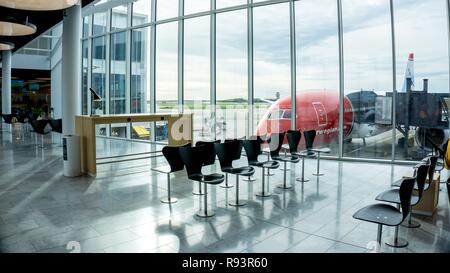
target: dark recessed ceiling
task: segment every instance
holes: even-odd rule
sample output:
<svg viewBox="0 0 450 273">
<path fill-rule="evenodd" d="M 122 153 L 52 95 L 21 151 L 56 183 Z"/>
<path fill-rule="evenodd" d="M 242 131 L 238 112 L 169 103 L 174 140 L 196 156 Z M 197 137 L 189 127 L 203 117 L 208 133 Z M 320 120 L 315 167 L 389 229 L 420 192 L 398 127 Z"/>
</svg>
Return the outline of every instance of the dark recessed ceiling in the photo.
<svg viewBox="0 0 450 273">
<path fill-rule="evenodd" d="M 36 38 L 57 24 L 62 21 L 63 17 L 64 10 L 50 11 L 32 11 L 12 9 L 8 8 L 0 7 L 0 18 L 4 16 L 13 16 L 19 19 L 25 19 L 28 15 L 28 21 L 33 24 L 37 27 L 37 31 L 34 35 L 12 37 L 6 36 L 0 36 L 0 40 L 11 42 L 15 44 L 14 52 L 18 50 L 34 39 Z M 82 5 L 83 7 L 89 4 L 95 0 L 82 0 Z M 0 55 L 0 61 L 1 59 L 1 53 Z"/>
</svg>

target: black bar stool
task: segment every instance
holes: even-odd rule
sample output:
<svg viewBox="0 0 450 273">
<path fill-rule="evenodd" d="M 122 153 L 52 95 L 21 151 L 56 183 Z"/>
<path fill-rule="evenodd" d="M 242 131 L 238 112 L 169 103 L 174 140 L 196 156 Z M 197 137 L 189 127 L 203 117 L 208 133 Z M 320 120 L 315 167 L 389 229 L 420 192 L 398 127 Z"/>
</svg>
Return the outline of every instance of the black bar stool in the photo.
<svg viewBox="0 0 450 273">
<path fill-rule="evenodd" d="M 160 202 L 170 204 L 175 203 L 179 200 L 177 198 L 171 197 L 170 178 L 170 174 L 184 169 L 184 164 L 180 157 L 179 150 L 180 147 L 187 147 L 191 145 L 190 143 L 180 146 L 166 146 L 162 148 L 162 153 L 166 160 L 169 165 L 153 168 L 151 169 L 154 171 L 166 174 L 167 176 L 167 182 L 168 196 L 161 199 L 160 198 Z"/>
<path fill-rule="evenodd" d="M 296 181 L 304 183 L 309 181 L 309 179 L 305 179 L 304 174 L 304 160 L 306 156 L 306 152 L 300 152 L 299 153 L 298 148 L 302 135 L 300 130 L 288 130 L 286 134 L 287 136 L 289 148 L 291 154 L 299 156 L 302 160 L 302 173 L 301 178 L 297 178 Z"/>
<path fill-rule="evenodd" d="M 417 183 L 418 187 L 418 196 L 412 196 L 410 203 L 410 211 L 409 218 L 411 221 L 412 210 L 412 206 L 420 202 L 421 197 L 423 192 L 425 182 L 429 168 L 429 164 L 427 165 L 423 165 L 419 166 L 416 177 L 414 178 Z M 397 204 L 399 209 L 401 202 L 399 195 L 400 190 L 397 187 L 396 189 L 392 189 L 384 192 L 378 195 L 375 199 L 379 201 Z M 398 232 L 399 226 L 396 226 L 395 233 L 394 237 L 389 240 L 386 244 L 392 247 L 400 248 L 405 247 L 409 244 L 405 239 L 398 237 Z"/>
<path fill-rule="evenodd" d="M 378 246 L 381 249 L 382 235 L 382 225 L 393 226 L 397 227 L 404 221 L 410 212 L 411 204 L 412 192 L 414 187 L 415 179 L 413 178 L 405 178 L 403 182 L 398 193 L 401 207 L 401 211 L 397 208 L 391 205 L 385 204 L 375 204 L 367 206 L 357 211 L 353 216 L 353 218 L 364 221 L 378 224 L 377 238 Z M 377 253 L 379 250 L 377 248 Z"/>
<path fill-rule="evenodd" d="M 51 132 L 50 131 L 45 129 L 48 123 L 48 120 L 30 120 L 29 122 L 33 129 L 33 131 L 35 134 L 35 145 L 41 147 L 39 148 L 44 148 L 44 135 L 45 135 Z M 41 146 L 38 145 L 37 140 L 37 134 L 41 135 Z"/>
<path fill-rule="evenodd" d="M 13 121 L 14 115 L 12 114 L 2 114 L 2 119 L 3 117 L 4 123 L 5 123 L 10 125 L 10 129 L 9 132 L 12 132 L 12 127 L 11 129 L 12 123 L 12 119 Z"/>
<path fill-rule="evenodd" d="M 318 176 L 323 176 L 324 174 L 320 172 L 320 159 L 321 153 L 331 153 L 331 149 L 327 148 L 328 147 L 320 148 L 313 148 L 314 141 L 316 136 L 316 130 L 309 130 L 304 132 L 306 147 L 306 148 L 308 152 L 308 156 L 313 157 L 317 154 L 317 168 L 316 173 L 313 173 L 313 175 Z"/>
<path fill-rule="evenodd" d="M 215 164 L 216 156 L 215 152 L 214 151 L 214 144 L 216 143 L 220 143 L 220 140 L 216 140 L 218 141 L 199 141 L 195 144 L 196 148 L 198 146 L 207 146 L 209 150 L 211 150 L 215 153 L 208 154 L 206 159 L 205 157 L 204 161 L 203 166 L 210 166 Z M 201 188 L 201 183 L 198 183 L 198 191 L 195 191 L 195 190 L 191 193 L 194 195 L 204 195 Z"/>
<path fill-rule="evenodd" d="M 229 205 L 234 206 L 242 206 L 246 204 L 246 202 L 239 199 L 239 176 L 252 176 L 255 172 L 254 168 L 249 166 L 240 167 L 236 168 L 232 166 L 232 162 L 239 159 L 241 154 L 242 148 L 242 143 L 238 140 L 233 141 L 228 141 L 222 144 L 218 143 L 215 144 L 215 150 L 219 160 L 222 172 L 236 175 L 236 199 L 234 202 L 230 202 Z M 237 157 L 239 154 L 239 158 Z"/>
<path fill-rule="evenodd" d="M 49 124 L 52 129 L 52 132 L 56 132 L 56 133 L 60 134 L 60 142 L 61 144 L 62 134 L 62 119 L 52 119 L 48 121 Z"/>
<path fill-rule="evenodd" d="M 16 122 L 20 124 L 20 135 L 23 140 L 24 134 L 24 126 L 27 122 L 27 119 L 25 113 L 22 111 L 18 111 L 15 116 L 16 116 Z"/>
<path fill-rule="evenodd" d="M 285 139 L 285 134 L 287 133 L 275 133 L 271 135 L 271 140 L 269 145 L 271 149 L 270 153 L 271 155 L 272 160 L 278 161 L 284 163 L 283 174 L 283 184 L 279 185 L 278 184 L 278 188 L 285 189 L 289 189 L 292 187 L 286 183 L 287 162 L 296 163 L 300 161 L 299 157 L 295 155 L 288 155 L 280 156 L 279 154 Z"/>
<path fill-rule="evenodd" d="M 258 156 L 262 153 L 261 148 L 262 140 L 258 138 L 257 139 L 243 140 L 242 144 L 246 152 L 248 160 L 250 166 L 258 167 L 262 169 L 262 188 L 261 192 L 256 193 L 256 196 L 261 197 L 267 197 L 271 196 L 270 191 L 265 191 L 265 169 L 275 169 L 279 167 L 279 163 L 275 161 L 271 161 L 269 160 L 261 162 L 258 161 Z"/>
<path fill-rule="evenodd" d="M 225 180 L 224 175 L 215 173 L 206 175 L 202 174 L 202 168 L 206 159 L 213 153 L 215 156 L 214 145 L 211 151 L 211 146 L 207 145 L 201 145 L 194 147 L 180 147 L 179 152 L 181 159 L 185 165 L 189 180 L 197 181 L 204 184 L 204 211 L 200 210 L 196 215 L 203 218 L 208 217 L 214 216 L 214 212 L 208 210 L 207 197 L 207 184 L 216 185 L 221 183 Z"/>
</svg>

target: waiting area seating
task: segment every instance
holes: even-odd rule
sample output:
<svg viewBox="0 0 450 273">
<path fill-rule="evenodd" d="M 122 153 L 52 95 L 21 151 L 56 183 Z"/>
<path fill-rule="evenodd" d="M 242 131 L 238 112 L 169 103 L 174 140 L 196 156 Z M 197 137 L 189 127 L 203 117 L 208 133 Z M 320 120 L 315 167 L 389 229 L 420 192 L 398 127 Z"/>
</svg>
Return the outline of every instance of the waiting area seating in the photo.
<svg viewBox="0 0 450 273">
<path fill-rule="evenodd" d="M 394 236 L 385 242 L 388 246 L 396 248 L 405 247 L 409 244 L 407 240 L 399 237 L 399 225 L 409 228 L 419 228 L 421 224 L 412 220 L 413 207 L 420 203 L 425 192 L 432 189 L 435 183 L 440 183 L 434 179 L 438 157 L 433 155 L 423 159 L 420 163 L 413 167 L 414 173 L 412 177 L 404 177 L 392 184 L 393 188 L 377 195 L 375 201 L 386 202 L 368 206 L 360 209 L 352 216 L 356 219 L 375 223 L 379 224 L 377 240 L 380 247 L 381 245 L 381 230 L 383 225 L 395 227 Z M 447 180 L 447 185 L 450 201 L 450 182 Z M 397 207 L 393 206 L 385 203 L 393 204 Z"/>
<path fill-rule="evenodd" d="M 186 168 L 187 173 L 190 180 L 197 181 L 204 186 L 204 200 L 203 211 L 199 211 L 196 215 L 203 218 L 206 217 L 210 217 L 214 216 L 214 212 L 208 209 L 208 198 L 207 191 L 208 185 L 216 185 L 221 183 L 225 180 L 224 175 L 215 173 L 209 174 L 202 174 L 202 168 L 208 158 L 213 153 L 215 157 L 214 146 L 206 145 L 198 145 L 200 146 L 192 147 L 186 146 L 180 148 L 179 152 L 182 160 Z"/>
<path fill-rule="evenodd" d="M 387 204 L 375 204 L 364 207 L 357 211 L 353 216 L 353 218 L 364 221 L 373 223 L 378 224 L 377 239 L 378 247 L 377 252 L 380 251 L 382 240 L 382 230 L 383 226 L 392 226 L 397 227 L 406 219 L 410 212 L 411 204 L 411 199 L 415 181 L 415 178 L 405 178 L 400 186 L 399 195 L 401 210 L 391 205 Z"/>
</svg>

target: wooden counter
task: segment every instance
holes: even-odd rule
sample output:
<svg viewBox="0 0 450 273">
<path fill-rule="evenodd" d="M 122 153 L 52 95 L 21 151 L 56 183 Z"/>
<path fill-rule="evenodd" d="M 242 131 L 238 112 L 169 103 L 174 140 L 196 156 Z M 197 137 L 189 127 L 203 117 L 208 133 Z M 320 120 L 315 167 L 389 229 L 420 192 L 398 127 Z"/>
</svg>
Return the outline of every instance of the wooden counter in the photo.
<svg viewBox="0 0 450 273">
<path fill-rule="evenodd" d="M 101 124 L 105 124 L 139 122 L 149 122 L 166 121 L 168 124 L 168 141 L 169 145 L 182 145 L 192 141 L 193 137 L 193 118 L 191 113 L 187 114 L 166 114 L 163 113 L 159 114 L 136 114 L 114 115 L 92 116 L 83 115 L 75 117 L 75 129 L 76 133 L 80 138 L 81 166 L 82 172 L 90 175 L 95 176 L 97 172 L 96 163 L 96 133 L 95 126 Z"/>
</svg>

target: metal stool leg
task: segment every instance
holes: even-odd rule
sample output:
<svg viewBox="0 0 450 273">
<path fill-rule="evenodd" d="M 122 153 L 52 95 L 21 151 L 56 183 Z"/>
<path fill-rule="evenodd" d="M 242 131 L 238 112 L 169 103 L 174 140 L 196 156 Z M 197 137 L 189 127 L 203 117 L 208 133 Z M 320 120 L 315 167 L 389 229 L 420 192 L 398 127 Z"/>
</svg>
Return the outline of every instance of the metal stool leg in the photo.
<svg viewBox="0 0 450 273">
<path fill-rule="evenodd" d="M 286 179 L 287 181 L 286 176 L 287 169 L 286 167 L 287 163 L 288 162 L 284 161 L 284 171 L 283 180 L 283 184 L 278 185 L 277 187 L 281 189 L 289 189 L 293 187 L 289 185 L 287 185 Z"/>
<path fill-rule="evenodd" d="M 267 174 L 265 175 L 269 176 L 273 176 L 274 174 L 275 173 L 271 173 L 269 167 L 267 170 Z M 268 154 L 268 160 L 270 160 L 270 151 Z"/>
<path fill-rule="evenodd" d="M 230 207 L 231 206 L 235 206 L 237 207 L 246 205 L 246 202 L 242 200 L 239 200 L 239 175 L 236 175 L 236 200 L 233 202 L 229 202 Z"/>
<path fill-rule="evenodd" d="M 318 176 L 322 176 L 325 174 L 321 173 L 320 174 L 319 168 L 320 170 L 320 154 L 322 153 L 318 152 L 317 151 L 318 156 L 317 157 L 317 169 L 316 173 L 313 173 L 313 175 Z"/>
<path fill-rule="evenodd" d="M 302 174 L 301 178 L 297 178 L 296 181 L 304 183 L 304 182 L 308 182 L 309 180 L 310 179 L 305 179 L 304 176 L 304 162 L 305 156 L 302 156 Z"/>
<path fill-rule="evenodd" d="M 419 222 L 412 220 L 412 205 L 410 208 L 409 218 L 408 216 L 408 222 L 404 224 L 401 225 L 408 228 L 418 228 L 422 225 Z"/>
<path fill-rule="evenodd" d="M 281 168 L 279 169 L 284 171 L 285 170 L 287 170 L 288 171 L 292 169 L 288 167 L 287 167 L 285 163 L 284 166 Z M 285 149 L 284 154 L 284 156 L 287 156 L 287 152 Z"/>
<path fill-rule="evenodd" d="M 399 237 L 398 236 L 399 225 L 395 227 L 395 232 L 394 237 L 389 238 L 385 243 L 387 245 L 396 248 L 402 248 L 408 246 L 409 242 L 404 239 Z"/>
<path fill-rule="evenodd" d="M 257 180 L 252 176 L 248 176 L 244 178 L 241 180 L 248 182 L 253 182 Z"/>
<path fill-rule="evenodd" d="M 173 198 L 171 197 L 170 180 L 170 173 L 168 173 L 167 176 L 167 183 L 168 193 L 168 197 L 162 198 L 160 201 L 163 203 L 170 204 L 175 203 L 179 200 L 177 198 Z"/>
<path fill-rule="evenodd" d="M 271 193 L 266 191 L 265 188 L 265 168 L 262 168 L 262 189 L 261 191 L 256 193 L 256 196 L 261 197 L 267 197 L 271 196 Z"/>
<path fill-rule="evenodd" d="M 396 226 L 395 229 L 394 237 L 389 238 L 385 243 L 387 245 L 396 248 L 402 248 L 408 246 L 408 241 L 398 236 L 399 230 L 399 226 Z M 399 205 L 398 203 L 397 208 L 400 209 L 400 204 Z"/>
<path fill-rule="evenodd" d="M 233 184 L 229 184 L 228 181 L 228 173 L 225 173 L 225 181 L 224 185 L 223 182 L 220 186 L 220 187 L 225 188 L 232 188 L 233 186 Z"/>
<path fill-rule="evenodd" d="M 201 184 L 202 183 L 198 182 L 198 191 L 193 191 L 192 194 L 195 195 L 203 195 L 206 193 L 202 193 Z"/>
<path fill-rule="evenodd" d="M 213 211 L 208 211 L 207 196 L 207 185 L 208 184 L 204 183 L 204 210 L 202 210 L 198 211 L 196 215 L 202 218 L 211 217 L 215 215 Z"/>
<path fill-rule="evenodd" d="M 381 248 L 382 236 L 382 225 L 380 224 L 378 224 L 377 237 L 377 245 L 375 251 L 376 253 L 381 252 Z"/>
</svg>

